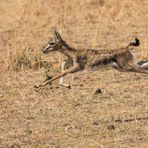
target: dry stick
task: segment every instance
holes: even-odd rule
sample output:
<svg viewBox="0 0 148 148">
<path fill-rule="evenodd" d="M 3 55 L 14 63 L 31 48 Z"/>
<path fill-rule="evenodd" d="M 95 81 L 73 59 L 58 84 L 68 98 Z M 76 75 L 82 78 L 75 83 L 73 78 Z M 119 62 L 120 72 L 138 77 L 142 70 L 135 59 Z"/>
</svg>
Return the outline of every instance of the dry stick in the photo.
<svg viewBox="0 0 148 148">
<path fill-rule="evenodd" d="M 104 4 L 100 14 L 101 13 L 99 18 L 98 21 L 99 22 L 97 26 L 97 28 L 95 33 L 95 36 L 93 41 L 93 44 L 92 44 L 92 49 L 94 49 L 97 37 L 97 39 L 98 29 L 100 33 L 100 28 L 102 28 L 100 27 L 101 26 L 102 14 L 103 14 L 104 8 L 105 7 L 105 1 L 104 1 Z M 82 82 L 84 80 L 85 76 L 83 76 L 83 80 L 80 82 L 80 85 Z M 99 10 L 98 13 L 99 13 Z M 100 27 L 100 28 L 99 27 Z"/>
<path fill-rule="evenodd" d="M 104 1 L 104 4 L 100 14 L 100 16 L 98 20 L 99 23 L 98 23 L 95 35 L 94 40 L 92 45 L 92 49 L 96 48 L 95 47 L 95 43 L 96 43 L 97 36 L 101 29 L 101 22 L 103 14 L 105 7 L 106 1 Z M 123 11 L 123 7 L 124 8 L 126 3 L 123 3 L 122 8 L 121 7 L 120 12 L 118 16 L 122 16 L 121 15 Z M 99 12 L 99 11 L 98 10 L 98 12 Z"/>
<path fill-rule="evenodd" d="M 117 20 L 121 17 L 121 13 L 122 14 L 126 4 L 126 0 L 124 4 L 123 2 L 123 4 L 118 15 L 116 19 Z"/>
<path fill-rule="evenodd" d="M 82 77 L 84 78 L 80 79 L 80 85 L 82 85 L 82 84 L 86 78 L 86 72 Z M 83 2 L 85 1 L 81 1 L 80 4 L 80 6 L 83 6 Z M 84 19 L 83 18 L 83 20 L 84 20 Z"/>
<path fill-rule="evenodd" d="M 61 12 L 60 17 L 61 15 L 60 20 L 61 18 L 60 25 L 60 29 L 62 30 L 64 27 L 64 12 L 65 4 L 63 0 L 61 1 L 62 5 L 61 3 L 61 9 L 60 7 Z"/>
<path fill-rule="evenodd" d="M 8 69 L 10 65 L 10 48 L 9 44 L 6 44 L 6 47 L 7 51 L 6 49 L 7 53 L 6 64 L 6 69 Z"/>
<path fill-rule="evenodd" d="M 101 27 L 102 18 L 105 7 L 106 1 L 104 0 L 104 3 L 102 7 L 100 15 L 98 19 L 98 23 L 99 22 L 97 26 L 97 27 L 94 38 L 92 46 L 92 49 L 96 48 L 95 47 L 96 42 L 98 33 L 100 33 Z M 99 10 L 98 13 L 99 15 Z"/>
<path fill-rule="evenodd" d="M 141 53 L 142 60 L 146 60 L 144 59 L 148 58 L 148 52 L 147 48 L 143 48 L 142 51 L 142 55 Z M 147 47 L 148 43 L 147 44 L 146 38 L 144 41 L 146 41 L 144 44 L 144 47 Z M 140 60 L 141 60 L 141 59 L 140 58 Z"/>
<path fill-rule="evenodd" d="M 98 23 L 99 22 L 97 26 L 97 28 L 95 34 L 94 41 L 93 39 L 92 50 L 95 46 L 96 41 L 97 37 L 99 31 L 100 32 L 101 25 L 102 17 L 105 6 L 105 2 L 104 0 L 104 4 L 101 11 L 100 16 L 98 19 Z M 99 11 L 98 12 L 99 14 Z"/>
<path fill-rule="evenodd" d="M 62 2 L 60 10 L 61 8 L 61 16 L 60 27 L 61 33 L 65 27 L 65 21 L 64 17 L 66 16 L 67 10 L 67 6 L 66 8 L 68 0 L 67 1 L 65 0 L 66 1 L 65 4 L 63 0 Z M 59 58 L 59 62 L 62 63 L 62 57 L 60 53 L 58 54 Z M 72 77 L 72 79 L 73 79 L 73 78 Z"/>
<path fill-rule="evenodd" d="M 137 137 L 135 136 L 125 136 L 123 137 L 118 138 L 111 140 L 106 140 L 100 141 L 100 143 L 104 143 L 105 144 L 110 143 L 114 143 L 114 145 L 116 141 L 117 142 L 119 143 L 119 140 L 121 142 L 125 141 L 123 142 L 126 143 L 124 142 L 130 140 L 128 139 L 137 140 Z M 148 136 L 139 136 L 138 139 L 142 138 L 143 140 L 143 138 L 147 139 L 148 137 Z M 127 147 L 128 147 L 128 146 L 127 145 Z"/>
<path fill-rule="evenodd" d="M 148 116 L 144 117 L 139 117 L 135 118 L 121 119 L 117 119 L 113 121 L 118 122 L 120 122 L 118 123 L 125 122 L 130 122 L 135 121 L 148 120 Z"/>
<path fill-rule="evenodd" d="M 63 31 L 64 27 L 64 12 L 65 4 L 63 0 L 59 1 L 61 2 L 60 13 L 60 27 L 61 33 Z M 60 53 L 58 55 L 59 59 L 58 57 L 60 64 L 62 61 L 62 57 Z"/>
<path fill-rule="evenodd" d="M 22 10 L 23 6 L 22 1 L 21 0 L 17 0 L 19 4 L 20 8 L 19 6 L 19 10 L 18 13 L 19 11 L 18 18 L 20 21 L 22 17 L 22 12 L 23 8 Z"/>
<path fill-rule="evenodd" d="M 123 10 L 124 10 L 126 4 L 126 0 L 125 0 L 124 4 L 123 2 L 121 8 L 118 14 L 118 15 L 115 20 L 116 20 L 120 19 L 122 14 L 123 14 Z M 115 22 L 114 23 L 112 19 L 110 19 L 111 22 L 115 27 L 116 29 L 117 27 L 117 26 Z M 110 22 L 108 23 L 109 25 L 110 23 Z"/>
</svg>

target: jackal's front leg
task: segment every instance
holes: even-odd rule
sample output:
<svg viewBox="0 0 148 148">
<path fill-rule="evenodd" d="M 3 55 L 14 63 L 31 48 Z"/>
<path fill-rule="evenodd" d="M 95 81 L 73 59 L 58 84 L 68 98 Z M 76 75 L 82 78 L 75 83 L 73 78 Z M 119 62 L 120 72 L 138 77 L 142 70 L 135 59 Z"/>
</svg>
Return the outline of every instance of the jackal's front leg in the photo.
<svg viewBox="0 0 148 148">
<path fill-rule="evenodd" d="M 58 79 L 68 74 L 71 74 L 81 70 L 80 66 L 81 65 L 77 64 L 75 65 L 71 68 L 66 70 L 60 74 L 45 82 L 37 86 L 34 87 L 36 88 L 40 88 L 44 87 L 57 79 Z"/>
<path fill-rule="evenodd" d="M 62 76 L 59 81 L 59 84 L 64 87 L 69 88 L 71 88 L 70 84 L 68 84 L 64 83 L 64 76 Z M 68 61 L 63 61 L 65 62 L 62 62 L 61 68 L 61 72 L 64 72 L 65 70 L 66 65 L 67 67 Z M 72 79 L 73 79 L 73 78 L 72 77 Z"/>
</svg>

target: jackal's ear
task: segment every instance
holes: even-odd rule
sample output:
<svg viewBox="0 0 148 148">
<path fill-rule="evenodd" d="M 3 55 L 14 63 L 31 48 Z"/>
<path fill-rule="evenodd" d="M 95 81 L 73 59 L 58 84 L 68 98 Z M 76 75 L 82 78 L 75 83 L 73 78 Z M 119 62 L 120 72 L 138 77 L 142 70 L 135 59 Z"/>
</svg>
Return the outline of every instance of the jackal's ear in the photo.
<svg viewBox="0 0 148 148">
<path fill-rule="evenodd" d="M 58 32 L 56 27 L 54 27 L 52 28 L 53 34 L 55 39 L 62 40 L 62 39 L 59 33 Z"/>
</svg>

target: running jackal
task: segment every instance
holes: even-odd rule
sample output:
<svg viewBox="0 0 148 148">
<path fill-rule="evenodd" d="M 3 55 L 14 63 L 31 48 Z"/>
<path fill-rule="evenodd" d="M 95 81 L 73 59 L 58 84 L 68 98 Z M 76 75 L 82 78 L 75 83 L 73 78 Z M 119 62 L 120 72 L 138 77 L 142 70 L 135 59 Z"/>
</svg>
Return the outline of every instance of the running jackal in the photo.
<svg viewBox="0 0 148 148">
<path fill-rule="evenodd" d="M 122 48 L 115 49 L 109 50 L 103 50 L 83 49 L 75 49 L 71 47 L 65 42 L 57 31 L 55 28 L 53 31 L 53 37 L 48 43 L 42 50 L 43 54 L 47 54 L 51 52 L 59 52 L 65 56 L 67 60 L 63 62 L 61 67 L 62 71 L 61 74 L 58 75 L 49 80 L 48 80 L 37 86 L 34 87 L 38 88 L 45 87 L 46 85 L 51 83 L 53 81 L 60 78 L 60 82 L 59 80 L 60 85 L 64 86 L 65 87 L 70 87 L 70 85 L 69 84 L 65 84 L 64 81 L 63 77 L 68 74 L 76 73 L 76 72 L 84 70 L 86 71 L 90 71 L 99 69 L 108 65 L 118 70 L 118 71 L 127 72 L 132 72 L 143 73 L 148 74 L 147 70 L 142 68 L 136 64 L 134 63 L 133 58 L 131 51 L 132 50 L 140 44 L 139 39 L 135 38 L 135 42 L 130 42 L 126 47 Z"/>
</svg>

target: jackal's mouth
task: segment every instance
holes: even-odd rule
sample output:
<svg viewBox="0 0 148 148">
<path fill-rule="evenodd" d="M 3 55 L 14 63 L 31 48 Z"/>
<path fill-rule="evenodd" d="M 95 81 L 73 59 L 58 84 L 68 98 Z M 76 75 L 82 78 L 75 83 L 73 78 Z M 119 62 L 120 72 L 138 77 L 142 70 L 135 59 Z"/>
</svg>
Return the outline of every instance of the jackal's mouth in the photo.
<svg viewBox="0 0 148 148">
<path fill-rule="evenodd" d="M 48 50 L 42 50 L 43 53 L 46 54 L 48 53 Z"/>
</svg>

